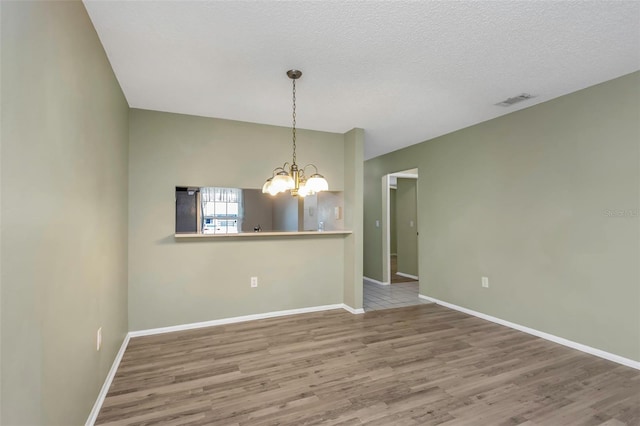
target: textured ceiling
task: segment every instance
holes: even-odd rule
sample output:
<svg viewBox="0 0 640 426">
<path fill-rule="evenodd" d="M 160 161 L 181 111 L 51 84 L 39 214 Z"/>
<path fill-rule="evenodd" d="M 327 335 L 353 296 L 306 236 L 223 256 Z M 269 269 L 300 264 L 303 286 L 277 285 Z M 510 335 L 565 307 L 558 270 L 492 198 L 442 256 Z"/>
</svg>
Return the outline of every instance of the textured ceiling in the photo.
<svg viewBox="0 0 640 426">
<path fill-rule="evenodd" d="M 640 2 L 610 1 L 528 1 L 394 2 L 372 1 L 105 1 L 85 0 L 85 5 L 131 107 L 286 126 L 291 126 L 291 84 L 284 71 L 296 67 L 305 73 L 298 84 L 298 127 L 342 133 L 358 126 L 366 130 L 365 158 L 370 158 L 554 98 L 640 69 Z M 526 91 L 535 97 L 507 108 L 493 104 Z"/>
</svg>

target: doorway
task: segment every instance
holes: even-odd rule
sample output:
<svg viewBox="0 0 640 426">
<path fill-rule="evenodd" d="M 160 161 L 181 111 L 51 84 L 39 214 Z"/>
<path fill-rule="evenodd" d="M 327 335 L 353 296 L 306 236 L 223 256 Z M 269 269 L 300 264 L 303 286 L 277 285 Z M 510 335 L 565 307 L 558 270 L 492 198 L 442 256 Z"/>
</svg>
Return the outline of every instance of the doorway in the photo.
<svg viewBox="0 0 640 426">
<path fill-rule="evenodd" d="M 391 284 L 403 282 L 419 281 L 418 255 L 419 253 L 418 242 L 417 184 L 418 180 L 418 169 L 411 169 L 388 174 L 383 177 L 383 233 L 383 274 L 384 282 Z"/>
<path fill-rule="evenodd" d="M 376 282 L 372 279 L 364 282 L 364 311 L 412 306 L 431 302 L 419 298 L 418 243 L 418 210 L 417 195 L 418 169 L 411 169 L 392 173 L 382 177 L 382 251 L 383 267 L 382 282 Z"/>
</svg>

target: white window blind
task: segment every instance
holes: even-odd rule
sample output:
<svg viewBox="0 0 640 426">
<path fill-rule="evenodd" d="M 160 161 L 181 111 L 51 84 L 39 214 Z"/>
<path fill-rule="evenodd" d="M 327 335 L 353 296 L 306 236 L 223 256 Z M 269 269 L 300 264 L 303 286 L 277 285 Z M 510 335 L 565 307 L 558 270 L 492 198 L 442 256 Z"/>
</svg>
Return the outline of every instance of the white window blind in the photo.
<svg viewBox="0 0 640 426">
<path fill-rule="evenodd" d="M 202 227 L 203 233 L 225 234 L 232 233 L 237 233 L 241 230 L 242 214 L 242 189 L 238 188 L 204 187 L 200 189 L 201 197 L 202 219 L 203 220 Z"/>
</svg>

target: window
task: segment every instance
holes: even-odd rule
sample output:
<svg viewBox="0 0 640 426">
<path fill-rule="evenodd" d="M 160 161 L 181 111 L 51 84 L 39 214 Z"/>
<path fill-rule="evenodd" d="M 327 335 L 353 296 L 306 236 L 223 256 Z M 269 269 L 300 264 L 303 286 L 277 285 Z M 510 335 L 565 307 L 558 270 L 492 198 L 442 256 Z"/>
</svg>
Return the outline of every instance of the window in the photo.
<svg viewBox="0 0 640 426">
<path fill-rule="evenodd" d="M 204 187 L 200 188 L 202 217 L 202 232 L 206 234 L 221 234 L 238 233 L 241 228 L 242 214 L 242 190 L 238 188 Z"/>
</svg>

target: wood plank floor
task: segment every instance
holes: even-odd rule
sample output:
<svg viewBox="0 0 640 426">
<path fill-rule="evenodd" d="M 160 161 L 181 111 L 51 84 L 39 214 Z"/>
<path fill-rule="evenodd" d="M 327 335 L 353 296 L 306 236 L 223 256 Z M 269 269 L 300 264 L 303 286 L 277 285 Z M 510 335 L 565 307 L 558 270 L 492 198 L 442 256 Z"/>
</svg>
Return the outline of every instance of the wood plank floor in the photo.
<svg viewBox="0 0 640 426">
<path fill-rule="evenodd" d="M 530 335 L 432 304 L 353 315 L 340 309 L 131 339 L 96 423 L 100 425 L 413 425 L 640 425 L 640 372 Z"/>
</svg>

